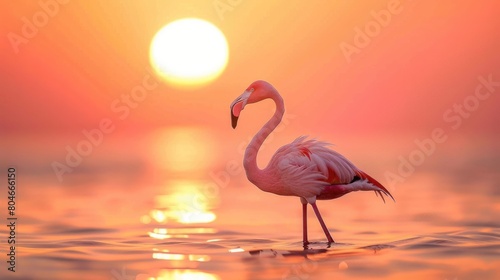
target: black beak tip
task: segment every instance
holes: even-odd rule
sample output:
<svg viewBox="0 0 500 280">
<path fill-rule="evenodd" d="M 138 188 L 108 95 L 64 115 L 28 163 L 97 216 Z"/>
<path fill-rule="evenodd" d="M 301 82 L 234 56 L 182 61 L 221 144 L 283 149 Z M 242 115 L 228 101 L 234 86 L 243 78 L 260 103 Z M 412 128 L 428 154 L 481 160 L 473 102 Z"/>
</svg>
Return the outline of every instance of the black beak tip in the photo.
<svg viewBox="0 0 500 280">
<path fill-rule="evenodd" d="M 232 128 L 235 129 L 237 125 L 237 123 L 238 117 L 237 117 L 232 114 L 231 115 L 231 120 Z"/>
</svg>

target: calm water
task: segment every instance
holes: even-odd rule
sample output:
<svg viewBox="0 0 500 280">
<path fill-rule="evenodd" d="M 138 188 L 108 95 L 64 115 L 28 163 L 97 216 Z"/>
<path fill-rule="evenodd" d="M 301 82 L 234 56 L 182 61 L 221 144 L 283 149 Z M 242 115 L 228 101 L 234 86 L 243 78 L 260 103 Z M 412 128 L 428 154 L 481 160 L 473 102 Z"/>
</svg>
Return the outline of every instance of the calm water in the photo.
<svg viewBox="0 0 500 280">
<path fill-rule="evenodd" d="M 102 166 L 90 160 L 65 178 L 63 182 L 57 182 L 51 170 L 39 171 L 30 164 L 18 164 L 18 208 L 16 273 L 9 272 L 4 261 L 0 273 L 1 279 L 84 279 L 127 280 L 194 279 L 199 280 L 226 279 L 445 279 L 500 279 L 500 242 L 498 164 L 494 155 L 479 155 L 437 166 L 431 162 L 417 171 L 403 183 L 389 189 L 397 200 L 384 203 L 372 193 L 354 193 L 333 201 L 320 201 L 318 205 L 334 238 L 338 243 L 328 246 L 313 213 L 309 210 L 309 236 L 313 243 L 305 250 L 301 242 L 301 207 L 298 198 L 274 196 L 260 191 L 248 183 L 238 166 L 228 169 L 225 161 L 198 172 L 163 170 L 133 159 L 114 160 Z M 375 174 L 384 174 L 376 165 L 368 166 Z M 5 259 L 6 243 L 2 241 L 2 253 Z M 3 229 L 1 240 L 7 240 Z M 2 197 L 1 204 L 6 205 L 6 199 Z"/>
</svg>

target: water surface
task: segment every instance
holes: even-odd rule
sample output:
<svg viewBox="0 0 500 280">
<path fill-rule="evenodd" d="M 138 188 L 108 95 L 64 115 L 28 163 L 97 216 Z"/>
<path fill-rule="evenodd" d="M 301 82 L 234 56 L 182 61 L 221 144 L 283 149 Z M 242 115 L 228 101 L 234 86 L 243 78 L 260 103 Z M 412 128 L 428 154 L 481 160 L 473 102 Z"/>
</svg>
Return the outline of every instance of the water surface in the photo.
<svg viewBox="0 0 500 280">
<path fill-rule="evenodd" d="M 480 155 L 468 158 L 459 163 L 423 166 L 404 182 L 390 189 L 396 199 L 385 203 L 372 193 L 353 193 L 332 201 L 319 201 L 318 205 L 336 243 L 328 245 L 311 208 L 309 212 L 309 237 L 312 242 L 306 249 L 302 243 L 301 206 L 298 198 L 277 196 L 262 192 L 247 182 L 242 170 L 235 167 L 227 169 L 228 158 L 200 170 L 167 170 L 134 158 L 121 161 L 89 161 L 64 178 L 64 182 L 57 182 L 51 170 L 39 171 L 28 164 L 19 165 L 18 199 L 17 256 L 16 273 L 8 272 L 5 263 L 0 271 L 1 279 L 80 279 L 131 280 L 200 279 L 423 279 L 500 279 L 500 238 L 498 176 L 498 164 L 494 156 Z M 366 168 L 379 176 L 384 173 L 374 164 Z M 6 238 L 4 230 L 2 240 Z"/>
</svg>

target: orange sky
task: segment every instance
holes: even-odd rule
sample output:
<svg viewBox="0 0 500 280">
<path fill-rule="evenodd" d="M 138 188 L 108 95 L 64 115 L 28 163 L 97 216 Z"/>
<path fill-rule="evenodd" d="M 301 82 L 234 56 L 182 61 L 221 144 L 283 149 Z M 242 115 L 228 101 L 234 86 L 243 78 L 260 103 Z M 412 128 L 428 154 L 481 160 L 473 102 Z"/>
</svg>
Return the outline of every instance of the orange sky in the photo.
<svg viewBox="0 0 500 280">
<path fill-rule="evenodd" d="M 493 80 L 500 80 L 500 42 L 498 32 L 500 21 L 496 13 L 499 7 L 497 1 L 488 1 L 476 6 L 472 2 L 440 1 L 372 1 L 368 4 L 354 4 L 343 1 L 330 1 L 314 4 L 303 1 L 234 1 L 236 7 L 218 12 L 211 1 L 99 1 L 70 1 L 66 4 L 57 4 L 58 11 L 25 42 L 13 47 L 8 34 L 23 35 L 24 18 L 31 20 L 44 8 L 37 1 L 3 2 L 1 32 L 4 36 L 1 46 L 2 97 L 0 124 L 3 133 L 80 132 L 83 128 L 94 127 L 103 117 L 118 118 L 111 108 L 112 102 L 141 82 L 149 69 L 148 50 L 152 37 L 165 24 L 183 17 L 198 17 L 212 22 L 222 30 L 229 42 L 230 54 L 228 67 L 218 80 L 196 91 L 181 90 L 162 84 L 147 97 L 126 119 L 128 129 L 175 125 L 200 125 L 223 131 L 229 126 L 228 105 L 254 79 L 267 79 L 284 95 L 288 111 L 300 117 L 299 124 L 317 133 L 332 130 L 354 133 L 397 133 L 417 130 L 424 132 L 443 124 L 443 113 L 475 91 L 479 76 L 493 75 Z M 496 110 L 500 100 L 494 93 L 487 102 L 482 102 L 467 123 L 467 131 L 497 135 L 498 114 Z M 355 46 L 356 27 L 363 29 L 375 20 L 371 12 L 380 13 L 389 6 L 398 7 L 386 25 L 377 30 L 369 43 L 347 59 L 340 47 L 343 42 Z"/>
</svg>

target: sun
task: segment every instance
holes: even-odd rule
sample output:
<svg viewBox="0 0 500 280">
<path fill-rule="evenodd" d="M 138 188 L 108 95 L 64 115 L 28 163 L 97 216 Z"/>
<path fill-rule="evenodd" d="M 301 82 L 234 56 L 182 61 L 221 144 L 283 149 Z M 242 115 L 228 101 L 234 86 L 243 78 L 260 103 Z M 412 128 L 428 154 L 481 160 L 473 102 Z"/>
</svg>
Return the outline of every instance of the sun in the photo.
<svg viewBox="0 0 500 280">
<path fill-rule="evenodd" d="M 228 45 L 224 34 L 215 26 L 207 21 L 195 18 L 185 18 L 169 23 L 158 31 L 151 42 L 150 51 L 150 61 L 157 74 L 171 84 L 183 86 L 197 86 L 205 84 L 215 79 L 222 73 L 226 66 L 228 61 Z"/>
</svg>

